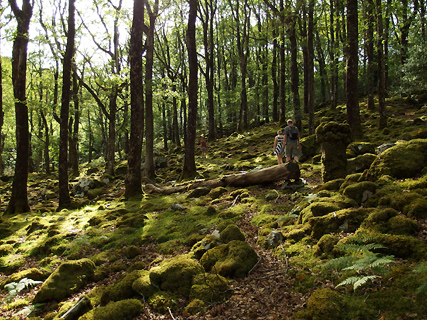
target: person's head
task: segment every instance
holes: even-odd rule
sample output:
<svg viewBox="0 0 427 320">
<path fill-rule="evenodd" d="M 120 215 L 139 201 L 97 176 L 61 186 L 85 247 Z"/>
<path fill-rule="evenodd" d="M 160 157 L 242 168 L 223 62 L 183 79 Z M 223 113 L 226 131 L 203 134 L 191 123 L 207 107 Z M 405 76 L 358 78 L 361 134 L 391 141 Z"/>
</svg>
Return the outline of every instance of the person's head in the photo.
<svg viewBox="0 0 427 320">
<path fill-rule="evenodd" d="M 282 134 L 282 130 L 278 130 L 277 133 L 277 135 L 281 135 Z"/>
<path fill-rule="evenodd" d="M 293 123 L 292 119 L 288 119 L 287 121 L 287 125 L 290 126 L 294 125 L 293 124 Z"/>
</svg>

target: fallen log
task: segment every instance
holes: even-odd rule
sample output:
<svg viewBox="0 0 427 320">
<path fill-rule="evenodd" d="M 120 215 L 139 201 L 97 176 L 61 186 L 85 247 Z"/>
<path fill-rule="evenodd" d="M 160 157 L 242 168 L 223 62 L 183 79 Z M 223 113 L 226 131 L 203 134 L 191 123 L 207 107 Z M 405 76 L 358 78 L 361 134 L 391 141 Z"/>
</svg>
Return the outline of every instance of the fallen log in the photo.
<svg viewBox="0 0 427 320">
<path fill-rule="evenodd" d="M 289 162 L 289 163 L 277 165 L 264 169 L 247 172 L 237 175 L 232 175 L 226 176 L 220 179 L 192 181 L 181 185 L 169 187 L 150 184 L 146 184 L 143 189 L 147 193 L 152 193 L 171 194 L 179 192 L 183 192 L 201 187 L 205 187 L 212 188 L 229 186 L 236 187 L 243 187 L 252 185 L 265 184 L 282 180 L 295 179 L 299 179 L 300 175 L 300 170 L 298 164 L 294 162 Z"/>
</svg>

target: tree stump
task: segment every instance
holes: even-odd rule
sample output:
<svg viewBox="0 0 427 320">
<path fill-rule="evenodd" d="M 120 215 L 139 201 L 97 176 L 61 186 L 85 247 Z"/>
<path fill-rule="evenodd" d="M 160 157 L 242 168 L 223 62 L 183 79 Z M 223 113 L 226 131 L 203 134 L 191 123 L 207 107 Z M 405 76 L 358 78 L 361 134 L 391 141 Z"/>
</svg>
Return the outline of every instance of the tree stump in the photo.
<svg viewBox="0 0 427 320">
<path fill-rule="evenodd" d="M 346 177 L 347 173 L 347 160 L 346 151 L 347 147 L 352 140 L 351 130 L 349 125 L 336 122 L 321 123 L 316 129 L 316 135 L 317 141 L 321 144 L 322 154 L 321 160 L 322 164 L 322 181 L 325 182 L 336 179 Z"/>
</svg>

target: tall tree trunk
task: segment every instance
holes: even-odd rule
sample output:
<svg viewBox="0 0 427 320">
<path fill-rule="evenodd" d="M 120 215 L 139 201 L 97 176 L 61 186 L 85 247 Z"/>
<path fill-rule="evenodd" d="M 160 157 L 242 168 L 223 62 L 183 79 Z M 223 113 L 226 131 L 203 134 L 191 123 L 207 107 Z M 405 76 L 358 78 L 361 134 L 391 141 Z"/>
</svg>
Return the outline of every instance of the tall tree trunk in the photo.
<svg viewBox="0 0 427 320">
<path fill-rule="evenodd" d="M 3 150 L 2 138 L 3 134 L 4 115 L 3 106 L 3 90 L 2 81 L 3 77 L 1 76 L 0 76 L 0 176 L 3 175 L 4 169 L 2 154 Z M 2 70 L 2 66 L 1 41 L 1 29 L 2 27 L 0 23 L 0 75 L 4 74 L 3 73 Z M 1 16 L 3 9 L 3 8 L 0 1 L 0 22 L 1 20 Z"/>
<path fill-rule="evenodd" d="M 12 188 L 12 194 L 6 212 L 9 214 L 27 212 L 30 210 L 28 201 L 27 188 L 29 160 L 29 134 L 28 111 L 26 96 L 26 77 L 28 36 L 29 26 L 32 14 L 32 7 L 29 0 L 23 0 L 22 9 L 19 9 L 15 0 L 8 0 L 17 21 L 17 32 L 13 43 L 12 62 L 12 77 L 15 102 L 17 157 L 15 167 L 15 173 Z"/>
<path fill-rule="evenodd" d="M 72 90 L 74 105 L 74 118 L 71 127 L 71 120 L 69 130 L 70 136 L 69 143 L 70 141 L 69 152 L 69 160 L 70 166 L 72 170 L 72 176 L 76 177 L 79 175 L 78 154 L 78 134 L 80 118 L 79 103 L 79 86 L 76 74 L 73 71 L 73 92 Z"/>
<path fill-rule="evenodd" d="M 71 202 L 68 184 L 69 184 L 68 175 L 68 137 L 69 139 L 68 130 L 69 110 L 71 94 L 71 78 L 73 58 L 74 54 L 75 32 L 75 8 L 74 6 L 75 0 L 69 0 L 68 32 L 67 37 L 67 42 L 63 65 L 63 80 L 60 119 L 60 130 L 59 153 L 59 208 L 65 208 L 70 206 Z"/>
<path fill-rule="evenodd" d="M 314 86 L 314 0 L 309 0 L 308 15 L 308 24 L 307 47 L 307 70 L 307 79 L 308 83 L 307 87 L 308 93 L 308 119 L 309 117 L 308 125 L 308 129 L 310 135 L 315 133 L 314 114 L 314 101 L 315 97 Z"/>
<path fill-rule="evenodd" d="M 368 62 L 367 71 L 367 98 L 368 96 L 367 104 L 367 108 L 371 111 L 375 109 L 374 102 L 374 83 L 375 79 L 374 74 L 375 69 L 373 36 L 374 4 L 374 0 L 366 0 L 366 19 L 367 23 L 366 36 L 366 50 Z"/>
<path fill-rule="evenodd" d="M 381 0 L 376 0 L 376 5 L 377 27 L 377 55 L 378 65 L 377 69 L 378 77 L 378 94 L 379 128 L 384 129 L 387 125 L 387 118 L 385 114 L 385 80 L 383 46 L 383 16 L 382 11 Z"/>
<path fill-rule="evenodd" d="M 131 100 L 130 143 L 128 157 L 128 167 L 125 182 L 125 199 L 142 197 L 141 174 L 141 162 L 142 140 L 144 124 L 144 114 L 143 109 L 144 103 L 142 77 L 142 57 L 143 49 L 142 38 L 144 26 L 144 0 L 134 0 L 133 13 L 133 19 L 131 33 L 129 56 L 130 62 L 130 80 Z"/>
<path fill-rule="evenodd" d="M 278 42 L 276 38 L 277 36 L 277 26 L 273 26 L 273 40 L 272 57 L 271 72 L 271 76 L 273 84 L 273 105 L 272 114 L 273 122 L 275 122 L 279 121 L 278 98 L 279 100 L 279 87 L 277 79 L 277 55 Z"/>
<path fill-rule="evenodd" d="M 347 108 L 347 120 L 352 130 L 353 137 L 358 138 L 362 135 L 360 117 L 359 109 L 358 86 L 358 13 L 357 0 L 347 0 L 347 37 L 348 41 L 347 54 L 347 69 L 346 86 Z"/>
<path fill-rule="evenodd" d="M 146 48 L 145 79 L 145 86 L 146 98 L 145 102 L 146 120 L 146 143 L 145 166 L 145 174 L 147 178 L 152 179 L 155 177 L 154 157 L 153 155 L 154 151 L 154 131 L 153 108 L 153 88 L 152 84 L 153 80 L 153 64 L 154 42 L 155 21 L 158 13 L 158 0 L 155 0 L 154 11 L 152 11 L 151 6 L 146 1 L 147 10 L 149 14 L 149 19 L 150 23 L 147 32 Z"/>
<path fill-rule="evenodd" d="M 188 111 L 188 123 L 186 132 L 185 151 L 183 169 L 181 179 L 191 179 L 196 176 L 195 153 L 196 127 L 198 102 L 198 77 L 197 73 L 198 69 L 196 39 L 196 24 L 198 0 L 189 0 L 189 16 L 186 36 L 187 42 L 188 59 L 189 67 L 189 73 L 188 96 L 189 100 Z"/>
<path fill-rule="evenodd" d="M 296 35 L 296 30 L 295 28 L 296 20 L 295 16 L 291 16 L 288 25 L 288 36 L 290 41 L 291 61 L 291 86 L 293 106 L 294 116 L 294 123 L 300 130 L 302 133 L 302 118 L 300 102 L 299 89 L 298 60 L 297 62 L 298 51 Z"/>
<path fill-rule="evenodd" d="M 329 54 L 331 63 L 330 73 L 331 83 L 331 94 L 330 92 L 331 100 L 331 110 L 335 110 L 337 106 L 338 92 L 338 58 L 337 60 L 338 52 L 338 47 L 337 43 L 338 39 L 335 38 L 336 32 L 334 22 L 337 18 L 338 14 L 336 14 L 337 10 L 335 6 L 335 0 L 330 0 L 330 48 Z"/>
</svg>

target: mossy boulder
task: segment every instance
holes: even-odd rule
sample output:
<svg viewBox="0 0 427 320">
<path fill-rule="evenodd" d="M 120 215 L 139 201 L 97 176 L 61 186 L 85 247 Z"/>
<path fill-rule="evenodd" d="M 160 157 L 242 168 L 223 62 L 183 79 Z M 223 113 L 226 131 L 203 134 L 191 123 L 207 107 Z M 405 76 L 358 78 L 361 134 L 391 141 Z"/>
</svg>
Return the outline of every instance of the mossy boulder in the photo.
<svg viewBox="0 0 427 320">
<path fill-rule="evenodd" d="M 12 282 L 19 282 L 20 280 L 25 278 L 37 281 L 42 281 L 46 279 L 49 275 L 50 274 L 47 270 L 43 269 L 34 268 L 30 268 L 30 269 L 25 270 L 15 273 L 14 273 L 4 281 L 0 282 L 0 290 L 4 288 L 4 284 L 5 285 Z"/>
<path fill-rule="evenodd" d="M 184 312 L 193 315 L 204 311 L 210 307 L 210 304 L 201 300 L 197 299 L 192 299 L 189 304 L 184 308 Z"/>
<path fill-rule="evenodd" d="M 356 156 L 367 154 L 375 154 L 376 147 L 373 143 L 367 142 L 353 142 L 348 145 L 348 150 L 349 150 Z"/>
<path fill-rule="evenodd" d="M 346 149 L 352 138 L 350 126 L 342 123 L 331 121 L 333 122 L 321 123 L 316 129 L 316 135 L 317 141 L 321 144 L 322 152 L 322 181 L 325 182 L 340 178 L 344 178 L 347 174 L 347 162 Z"/>
<path fill-rule="evenodd" d="M 339 320 L 347 320 L 344 310 L 346 306 L 343 301 L 343 297 L 338 292 L 328 288 L 322 288 L 314 291 L 308 300 L 306 309 L 300 311 L 295 314 L 295 320 L 328 320 L 332 319 Z"/>
<path fill-rule="evenodd" d="M 206 235 L 202 240 L 198 242 L 194 245 L 193 246 L 190 253 L 198 260 L 202 257 L 204 253 L 216 246 L 220 244 L 219 239 L 219 238 L 213 235 Z"/>
<path fill-rule="evenodd" d="M 197 299 L 209 303 L 213 303 L 220 302 L 226 299 L 229 295 L 229 283 L 227 279 L 221 275 L 215 274 L 204 273 L 196 276 L 193 281 L 193 285 L 190 292 L 190 300 Z"/>
<path fill-rule="evenodd" d="M 168 313 L 169 309 L 173 311 L 173 310 L 177 309 L 178 305 L 178 299 L 175 295 L 170 292 L 166 291 L 159 291 L 155 293 L 148 299 L 148 304 L 156 311 L 160 313 L 164 314 Z"/>
<path fill-rule="evenodd" d="M 212 273 L 217 273 L 224 277 L 241 278 L 245 277 L 248 273 L 255 265 L 258 260 L 258 257 L 255 251 L 245 241 L 233 240 L 231 242 L 217 246 L 212 249 L 207 251 L 202 257 L 200 261 L 205 270 Z"/>
<path fill-rule="evenodd" d="M 311 236 L 315 239 L 320 239 L 323 235 L 331 233 L 337 233 L 344 232 L 351 233 L 356 231 L 372 209 L 358 208 L 357 209 L 351 208 L 336 211 L 323 216 L 311 218 L 308 223 L 310 227 L 311 231 Z"/>
<path fill-rule="evenodd" d="M 402 215 L 399 215 L 399 212 L 391 208 L 387 208 L 385 209 L 377 209 L 371 212 L 361 225 L 362 228 L 369 229 L 381 233 L 395 234 L 406 235 L 412 235 L 419 231 L 420 228 L 417 222 Z"/>
<path fill-rule="evenodd" d="M 150 277 L 150 272 L 146 270 L 142 270 L 139 272 L 139 276 L 132 284 L 132 289 L 136 292 L 143 296 L 146 300 L 158 290 L 151 282 Z"/>
<path fill-rule="evenodd" d="M 412 236 L 405 235 L 385 234 L 380 233 L 375 231 L 371 231 L 364 228 L 360 228 L 355 235 L 361 237 L 367 237 L 372 240 L 369 242 L 380 244 L 386 248 L 379 250 L 383 253 L 389 255 L 393 255 L 398 258 L 407 259 L 425 260 L 427 257 L 427 244 L 420 240 Z"/>
<path fill-rule="evenodd" d="M 368 154 L 358 155 L 357 157 L 353 158 L 347 160 L 347 173 L 349 174 L 354 173 L 358 173 L 362 172 L 367 169 L 369 169 L 371 165 L 375 160 L 377 157 L 376 155 L 371 153 L 366 153 Z"/>
<path fill-rule="evenodd" d="M 208 195 L 213 199 L 217 199 L 218 198 L 223 194 L 227 192 L 227 189 L 223 187 L 218 187 L 211 190 L 210 191 Z"/>
<path fill-rule="evenodd" d="M 137 299 L 128 299 L 115 302 L 111 302 L 104 306 L 98 307 L 90 311 L 79 318 L 79 320 L 112 320 L 110 319 L 119 320 L 129 320 L 133 319 L 142 313 L 144 309 L 144 307 L 141 301 Z"/>
<path fill-rule="evenodd" d="M 338 191 L 343 183 L 345 182 L 345 179 L 343 178 L 339 178 L 337 179 L 336 179 L 325 182 L 317 187 L 316 190 L 319 191 L 327 190 L 328 191 Z"/>
<path fill-rule="evenodd" d="M 105 305 L 111 301 L 116 301 L 133 298 L 137 295 L 137 292 L 133 290 L 133 283 L 139 278 L 143 275 L 144 271 L 142 270 L 135 270 L 129 273 L 128 273 L 121 279 L 115 283 L 107 287 L 103 294 L 101 298 L 101 305 Z"/>
<path fill-rule="evenodd" d="M 404 214 L 410 217 L 414 217 L 416 218 L 423 219 L 427 218 L 427 199 L 423 198 L 414 198 L 409 204 L 404 206 L 403 211 Z"/>
<path fill-rule="evenodd" d="M 233 240 L 236 240 L 245 241 L 245 236 L 238 227 L 234 224 L 229 224 L 225 229 L 220 232 L 220 241 L 223 243 L 227 243 Z"/>
<path fill-rule="evenodd" d="M 383 175 L 388 175 L 398 179 L 409 178 L 414 177 L 421 172 L 426 165 L 427 155 L 427 139 L 417 139 L 406 142 L 399 143 L 380 154 L 372 164 L 368 172 L 369 179 L 374 180 Z"/>
<path fill-rule="evenodd" d="M 61 264 L 46 280 L 42 285 L 36 294 L 33 300 L 33 303 L 39 303 L 51 301 L 51 300 L 60 301 L 66 298 L 79 290 L 88 283 L 89 280 L 93 277 L 96 266 L 90 259 L 80 259 L 82 260 L 68 261 Z"/>
<path fill-rule="evenodd" d="M 315 253 L 316 255 L 321 257 L 322 258 L 329 258 L 333 257 L 332 253 L 336 244 L 337 244 L 339 240 L 339 236 L 336 234 L 324 234 L 319 240 L 315 246 Z"/>
<path fill-rule="evenodd" d="M 321 198 L 315 199 L 306 207 L 300 212 L 297 222 L 303 224 L 307 222 L 312 218 L 326 215 L 332 212 L 351 207 L 355 205 L 354 201 L 350 199 L 346 199 L 340 195 L 339 197 Z"/>
<path fill-rule="evenodd" d="M 343 190 L 343 195 L 349 198 L 354 200 L 359 204 L 363 203 L 368 200 L 370 196 L 371 196 L 376 192 L 377 186 L 375 183 L 368 181 L 364 181 L 356 183 L 355 183 L 348 186 Z"/>
<path fill-rule="evenodd" d="M 199 198 L 199 197 L 207 195 L 211 190 L 210 188 L 206 187 L 198 187 L 191 191 L 187 197 L 188 198 Z"/>
<path fill-rule="evenodd" d="M 162 290 L 171 292 L 179 296 L 188 297 L 190 292 L 194 277 L 199 274 L 205 272 L 197 260 L 191 258 L 187 255 L 180 255 L 164 261 L 159 266 L 153 267 L 150 271 L 150 280 L 153 285 L 154 286 Z"/>
</svg>

